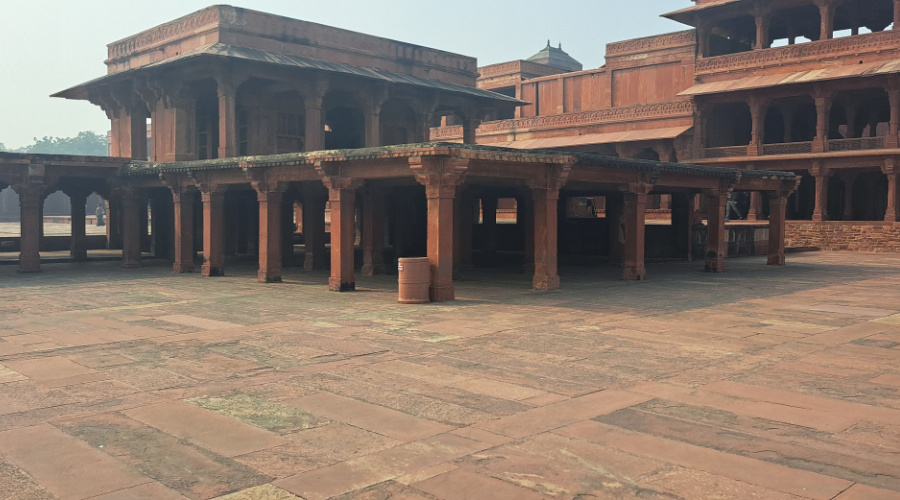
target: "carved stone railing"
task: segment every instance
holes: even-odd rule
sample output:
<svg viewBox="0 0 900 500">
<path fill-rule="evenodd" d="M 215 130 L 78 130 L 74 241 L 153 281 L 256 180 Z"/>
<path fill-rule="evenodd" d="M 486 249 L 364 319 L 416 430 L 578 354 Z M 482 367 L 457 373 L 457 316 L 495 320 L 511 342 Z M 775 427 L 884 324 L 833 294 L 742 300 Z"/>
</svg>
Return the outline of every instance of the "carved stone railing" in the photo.
<svg viewBox="0 0 900 500">
<path fill-rule="evenodd" d="M 457 126 L 437 127 L 431 129 L 431 140 L 438 141 L 445 139 L 457 139 L 463 137 L 463 125 L 455 125 Z"/>
<path fill-rule="evenodd" d="M 801 154 L 807 154 L 812 152 L 812 142 L 796 142 L 792 143 L 763 144 L 763 155 L 769 155 Z"/>
<path fill-rule="evenodd" d="M 697 60 L 695 66 L 695 74 L 699 75 L 727 71 L 761 68 L 794 63 L 826 57 L 855 56 L 864 53 L 900 48 L 900 30 L 885 31 L 834 39 L 823 40 L 787 46 L 707 58 Z"/>
<path fill-rule="evenodd" d="M 477 132 L 487 134 L 526 129 L 530 130 L 539 129 L 565 128 L 578 126 L 673 117 L 693 115 L 693 104 L 688 101 L 666 103 L 614 108 L 556 115 L 534 117 L 495 121 L 482 124 Z"/>
<path fill-rule="evenodd" d="M 108 59 L 113 60 L 125 57 L 160 42 L 192 33 L 198 29 L 206 26 L 219 23 L 221 15 L 221 9 L 217 6 L 213 6 L 167 23 L 112 44 L 108 45 Z"/>
<path fill-rule="evenodd" d="M 884 137 L 869 137 L 867 138 L 856 138 L 832 140 L 828 140 L 828 147 L 829 151 L 853 151 L 879 149 L 883 149 L 885 142 Z"/>
<path fill-rule="evenodd" d="M 614 57 L 632 54 L 679 47 L 693 45 L 696 41 L 696 29 L 679 32 L 611 43 L 607 45 L 607 57 Z"/>
<path fill-rule="evenodd" d="M 724 158 L 743 157 L 748 156 L 748 146 L 730 146 L 732 147 L 727 147 L 705 148 L 704 153 L 704 158 Z"/>
<path fill-rule="evenodd" d="M 549 76 L 561 73 L 562 70 L 545 65 L 522 60 L 492 65 L 479 68 L 480 78 L 489 78 L 520 73 L 525 73 L 530 75 Z"/>
</svg>

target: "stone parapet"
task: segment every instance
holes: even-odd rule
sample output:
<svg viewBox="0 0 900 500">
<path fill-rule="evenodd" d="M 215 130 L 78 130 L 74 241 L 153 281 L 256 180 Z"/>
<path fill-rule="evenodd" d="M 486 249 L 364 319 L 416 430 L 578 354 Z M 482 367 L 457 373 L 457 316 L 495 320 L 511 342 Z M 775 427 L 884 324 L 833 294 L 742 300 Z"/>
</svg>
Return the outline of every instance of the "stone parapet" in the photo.
<svg viewBox="0 0 900 500">
<path fill-rule="evenodd" d="M 848 57 L 858 60 L 861 54 L 881 53 L 888 51 L 892 53 L 896 52 L 900 38 L 900 31 L 886 31 L 818 41 L 706 58 L 697 60 L 695 66 L 695 75 L 700 76 L 723 72 L 733 72 L 771 68 L 810 61 L 820 61 L 833 58 Z"/>
<path fill-rule="evenodd" d="M 786 247 L 791 248 L 816 248 L 821 250 L 834 251 L 844 250 L 866 252 L 900 252 L 900 223 L 872 221 L 834 221 L 822 222 L 800 221 L 787 221 L 786 226 Z"/>
</svg>

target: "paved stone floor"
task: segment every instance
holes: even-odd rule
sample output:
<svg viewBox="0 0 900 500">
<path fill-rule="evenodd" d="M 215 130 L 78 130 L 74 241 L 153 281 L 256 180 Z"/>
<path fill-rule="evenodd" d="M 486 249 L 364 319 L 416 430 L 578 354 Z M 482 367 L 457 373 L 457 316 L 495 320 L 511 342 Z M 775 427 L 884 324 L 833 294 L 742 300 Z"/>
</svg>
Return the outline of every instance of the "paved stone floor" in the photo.
<svg viewBox="0 0 900 500">
<path fill-rule="evenodd" d="M 620 282 L 615 269 L 565 268 L 560 292 L 530 292 L 526 275 L 495 274 L 459 281 L 457 303 L 405 307 L 396 303 L 395 277 L 359 278 L 357 293 L 327 293 L 327 275 L 288 270 L 286 284 L 257 285 L 253 267 L 239 268 L 228 277 L 172 276 L 164 263 L 126 271 L 109 262 L 45 265 L 41 275 L 18 275 L 14 266 L 0 266 L 0 499 L 66 499 L 125 500 L 222 498 L 230 500 L 352 499 L 812 499 L 869 500 L 900 499 L 900 256 L 813 253 L 790 255 L 787 268 L 766 267 L 762 258 L 731 260 L 725 275 L 703 274 L 699 263 L 651 265 L 647 282 Z"/>
</svg>

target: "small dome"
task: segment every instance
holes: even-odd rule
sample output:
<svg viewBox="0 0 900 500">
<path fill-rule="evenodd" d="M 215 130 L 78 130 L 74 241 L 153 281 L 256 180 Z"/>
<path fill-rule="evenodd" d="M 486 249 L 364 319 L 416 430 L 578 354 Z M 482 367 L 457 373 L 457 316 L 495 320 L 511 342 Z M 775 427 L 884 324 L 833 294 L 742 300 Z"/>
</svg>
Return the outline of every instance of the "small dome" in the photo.
<svg viewBox="0 0 900 500">
<path fill-rule="evenodd" d="M 528 59 L 528 61 L 549 66 L 568 71 L 582 71 L 583 65 L 563 51 L 560 43 L 558 48 L 552 47 L 549 40 L 547 45 L 544 49 Z"/>
</svg>

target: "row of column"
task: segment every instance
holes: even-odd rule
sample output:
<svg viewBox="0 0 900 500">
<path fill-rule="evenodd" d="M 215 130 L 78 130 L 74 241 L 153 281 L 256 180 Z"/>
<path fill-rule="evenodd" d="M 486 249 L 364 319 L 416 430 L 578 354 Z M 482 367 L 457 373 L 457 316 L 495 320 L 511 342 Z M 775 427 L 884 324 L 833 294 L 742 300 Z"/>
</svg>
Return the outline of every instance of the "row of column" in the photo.
<svg viewBox="0 0 900 500">
<path fill-rule="evenodd" d="M 43 234 L 43 207 L 47 192 L 47 186 L 42 183 L 26 183 L 12 186 L 19 196 L 20 212 L 20 248 L 19 271 L 27 273 L 40 271 L 40 247 Z M 76 261 L 83 261 L 87 259 L 86 213 L 86 203 L 88 196 L 94 191 L 83 188 L 67 188 L 62 191 L 70 198 L 71 208 L 71 222 L 70 257 Z"/>
<path fill-rule="evenodd" d="M 829 179 L 836 174 L 837 170 L 828 168 L 819 161 L 814 161 L 808 171 L 815 181 L 815 199 L 812 220 L 818 222 L 825 221 L 829 219 L 828 208 Z M 887 178 L 887 185 L 888 191 L 886 212 L 884 218 L 884 222 L 900 222 L 900 201 L 898 197 L 900 193 L 900 168 L 894 158 L 885 158 L 881 170 Z M 852 207 L 852 184 L 845 188 L 845 212 L 849 212 L 849 207 Z"/>
</svg>

